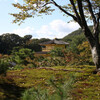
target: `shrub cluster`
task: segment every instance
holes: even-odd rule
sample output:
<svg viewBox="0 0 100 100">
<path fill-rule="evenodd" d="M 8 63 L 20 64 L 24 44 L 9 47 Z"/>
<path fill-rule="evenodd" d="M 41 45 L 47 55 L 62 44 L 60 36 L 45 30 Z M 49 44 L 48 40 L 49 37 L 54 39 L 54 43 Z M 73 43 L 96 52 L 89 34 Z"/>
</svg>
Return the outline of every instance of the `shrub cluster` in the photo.
<svg viewBox="0 0 100 100">
<path fill-rule="evenodd" d="M 37 67 L 46 67 L 59 66 L 66 66 L 66 63 L 65 58 L 61 57 L 45 57 L 47 58 L 42 57 L 38 57 L 37 59 L 36 57 L 36 63 Z"/>
</svg>

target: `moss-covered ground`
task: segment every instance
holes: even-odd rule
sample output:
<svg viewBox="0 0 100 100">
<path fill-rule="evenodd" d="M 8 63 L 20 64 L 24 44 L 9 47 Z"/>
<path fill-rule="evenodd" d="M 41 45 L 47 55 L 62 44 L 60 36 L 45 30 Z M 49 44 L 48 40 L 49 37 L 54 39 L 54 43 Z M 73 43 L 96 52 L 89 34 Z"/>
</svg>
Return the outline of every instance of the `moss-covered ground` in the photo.
<svg viewBox="0 0 100 100">
<path fill-rule="evenodd" d="M 0 78 L 0 100 L 21 100 L 20 98 L 22 93 L 24 90 L 32 87 L 36 87 L 39 86 L 46 89 L 51 89 L 50 85 L 48 84 L 48 80 L 53 77 L 55 77 L 56 80 L 61 80 L 65 81 L 69 79 L 69 74 L 72 73 L 76 76 L 75 83 L 73 85 L 73 89 L 71 91 L 72 100 L 100 100 L 100 73 L 94 74 L 93 73 L 94 69 L 95 71 L 95 66 L 83 65 L 79 65 L 81 66 L 67 66 L 65 67 L 61 66 L 49 67 L 43 68 L 39 68 L 31 69 L 33 68 L 28 69 L 18 70 L 14 70 L 8 71 L 6 77 L 5 77 L 1 75 Z"/>
</svg>

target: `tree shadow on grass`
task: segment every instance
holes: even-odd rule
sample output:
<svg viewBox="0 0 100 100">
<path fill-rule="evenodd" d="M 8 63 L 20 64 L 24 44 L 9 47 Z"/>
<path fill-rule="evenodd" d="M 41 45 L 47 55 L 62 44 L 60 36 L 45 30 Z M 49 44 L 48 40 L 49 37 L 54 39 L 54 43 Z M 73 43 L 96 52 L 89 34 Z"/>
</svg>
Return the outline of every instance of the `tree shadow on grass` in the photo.
<svg viewBox="0 0 100 100">
<path fill-rule="evenodd" d="M 14 83 L 8 84 L 10 83 L 2 83 L 4 84 L 0 84 L 0 90 L 1 88 L 4 92 L 5 99 L 4 97 L 4 99 L 0 99 L 1 100 L 22 100 L 20 98 L 22 93 L 25 89 L 26 88 L 19 87 L 15 84 Z"/>
</svg>

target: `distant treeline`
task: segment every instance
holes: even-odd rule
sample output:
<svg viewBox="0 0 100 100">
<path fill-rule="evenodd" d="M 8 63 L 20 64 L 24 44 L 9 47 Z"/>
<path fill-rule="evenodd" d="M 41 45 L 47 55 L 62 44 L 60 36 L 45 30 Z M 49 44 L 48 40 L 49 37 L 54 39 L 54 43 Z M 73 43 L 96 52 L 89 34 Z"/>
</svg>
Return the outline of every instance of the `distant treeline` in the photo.
<svg viewBox="0 0 100 100">
<path fill-rule="evenodd" d="M 12 50 L 17 47 L 20 48 L 26 48 L 31 49 L 31 50 L 36 52 L 41 51 L 41 46 L 38 44 L 44 42 L 51 40 L 47 38 L 36 39 L 31 37 L 33 36 L 31 35 L 26 35 L 23 37 L 18 36 L 20 35 L 14 34 L 6 33 L 1 35 L 0 36 L 0 53 L 3 54 L 11 54 Z M 86 41 L 86 39 L 83 33 L 81 28 L 78 28 L 80 29 L 74 31 L 63 38 L 62 39 L 62 40 L 67 42 L 71 45 L 69 45 L 72 50 L 77 52 L 75 53 L 78 53 L 77 47 L 78 45 L 84 43 L 82 42 Z M 90 29 L 92 29 L 92 26 L 90 26 Z M 100 26 L 99 29 L 100 31 Z"/>
<path fill-rule="evenodd" d="M 11 54 L 12 50 L 17 47 L 18 48 L 28 48 L 32 50 L 33 51 L 38 52 L 36 51 L 41 51 L 41 45 L 40 47 L 39 43 L 49 41 L 50 39 L 43 38 L 39 39 L 32 39 L 32 35 L 26 35 L 23 37 L 18 36 L 20 35 L 14 34 L 7 33 L 0 35 L 0 53 L 3 54 Z"/>
</svg>

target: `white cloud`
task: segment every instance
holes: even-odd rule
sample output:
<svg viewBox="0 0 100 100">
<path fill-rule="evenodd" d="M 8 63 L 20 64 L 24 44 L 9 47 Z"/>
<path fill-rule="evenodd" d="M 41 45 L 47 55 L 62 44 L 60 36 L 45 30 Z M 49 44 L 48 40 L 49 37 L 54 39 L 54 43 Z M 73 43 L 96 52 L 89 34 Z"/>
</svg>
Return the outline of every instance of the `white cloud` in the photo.
<svg viewBox="0 0 100 100">
<path fill-rule="evenodd" d="M 74 22 L 66 23 L 65 21 L 61 20 L 55 20 L 50 23 L 51 28 L 57 32 L 64 32 L 68 33 L 75 30 L 75 29 L 79 28 L 79 25 L 78 24 Z"/>
<path fill-rule="evenodd" d="M 12 34 L 13 33 L 15 33 L 21 36 L 24 36 L 28 34 L 33 34 L 34 32 L 34 28 L 28 27 L 21 29 L 17 29 L 13 30 Z"/>
<path fill-rule="evenodd" d="M 65 36 L 71 32 L 79 28 L 79 25 L 77 23 L 73 22 L 67 23 L 62 20 L 55 20 L 53 21 L 47 25 L 43 25 L 40 29 L 40 30 L 35 33 L 39 34 L 37 35 L 41 37 L 52 38 L 61 38 Z"/>
<path fill-rule="evenodd" d="M 78 24 L 74 22 L 66 23 L 65 21 L 61 20 L 55 20 L 53 21 L 47 25 L 45 25 L 41 26 L 41 28 L 36 30 L 34 27 L 28 27 L 21 29 L 17 29 L 12 32 L 15 33 L 21 36 L 26 36 L 24 35 L 30 34 L 34 37 L 32 38 L 52 38 L 50 39 L 57 38 L 62 38 L 73 31 L 79 28 L 79 25 Z"/>
<path fill-rule="evenodd" d="M 43 25 L 40 29 L 36 31 L 36 34 L 38 34 L 39 38 L 44 38 L 42 37 L 49 38 L 54 38 L 54 35 L 49 25 Z"/>
<path fill-rule="evenodd" d="M 67 35 L 73 31 L 79 28 L 79 25 L 77 23 L 73 22 L 68 23 L 62 20 L 55 20 L 51 22 L 50 25 L 52 29 L 53 30 L 54 30 L 56 34 L 55 33 L 56 37 L 57 37 L 61 38 Z"/>
</svg>

